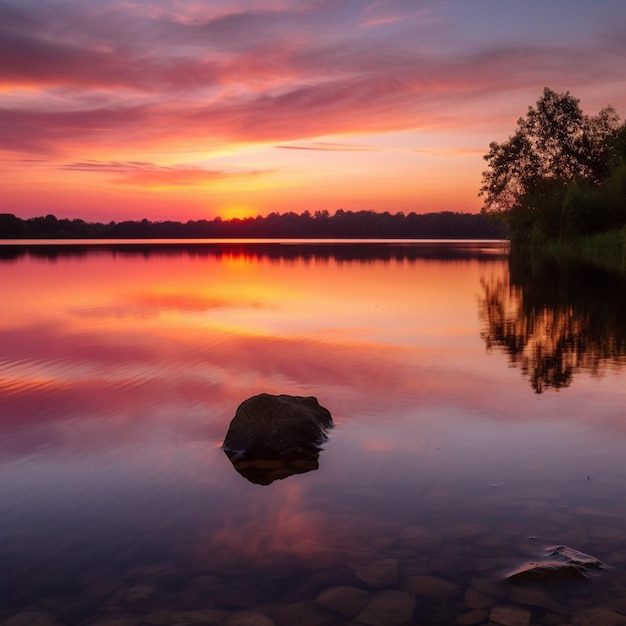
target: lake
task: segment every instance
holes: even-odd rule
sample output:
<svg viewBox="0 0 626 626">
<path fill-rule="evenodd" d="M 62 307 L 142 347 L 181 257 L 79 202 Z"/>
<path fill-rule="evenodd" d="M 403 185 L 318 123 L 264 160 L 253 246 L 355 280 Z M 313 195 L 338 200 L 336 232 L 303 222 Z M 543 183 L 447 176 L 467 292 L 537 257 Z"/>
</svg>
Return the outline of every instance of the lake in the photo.
<svg viewBox="0 0 626 626">
<path fill-rule="evenodd" d="M 205 625 L 254 626 L 497 624 L 505 626 L 626 624 L 626 278 L 595 268 L 510 256 L 504 242 L 220 242 L 29 243 L 0 245 L 0 446 L 0 625 L 75 626 Z M 235 467 L 221 446 L 235 411 L 244 400 L 260 393 L 313 396 L 332 414 L 334 425 L 315 463 L 295 473 L 268 462 L 266 480 L 255 481 Z M 554 546 L 567 546 L 602 562 L 536 581 L 507 577 L 547 558 Z"/>
</svg>

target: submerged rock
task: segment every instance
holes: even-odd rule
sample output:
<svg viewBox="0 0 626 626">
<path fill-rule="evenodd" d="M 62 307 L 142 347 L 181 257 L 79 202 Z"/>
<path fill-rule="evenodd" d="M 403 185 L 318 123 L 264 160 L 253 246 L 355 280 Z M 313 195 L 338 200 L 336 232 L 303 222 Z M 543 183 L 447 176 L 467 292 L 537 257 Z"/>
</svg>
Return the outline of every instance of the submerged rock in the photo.
<svg viewBox="0 0 626 626">
<path fill-rule="evenodd" d="M 443 578 L 430 575 L 414 575 L 406 577 L 402 580 L 401 589 L 420 597 L 440 599 L 448 599 L 453 597 L 458 594 L 460 590 L 459 586 L 452 582 Z"/>
<path fill-rule="evenodd" d="M 511 588 L 510 599 L 516 605 L 525 605 L 547 609 L 557 614 L 568 614 L 568 609 L 556 598 L 551 596 L 543 589 L 525 585 L 516 585 Z"/>
<path fill-rule="evenodd" d="M 464 597 L 464 602 L 466 607 L 471 610 L 475 610 L 488 608 L 494 605 L 497 601 L 496 599 L 477 590 L 473 587 L 469 587 L 466 591 Z"/>
<path fill-rule="evenodd" d="M 239 406 L 227 432 L 223 445 L 224 450 L 238 472 L 253 483 L 266 485 L 276 480 L 318 469 L 318 459 L 322 444 L 327 438 L 327 430 L 334 425 L 330 412 L 319 404 L 316 398 L 284 395 L 271 395 L 266 393 L 251 397 Z"/>
<path fill-rule="evenodd" d="M 490 611 L 489 618 L 493 623 L 503 626 L 530 626 L 532 614 L 530 610 L 519 607 L 511 606 L 496 606 Z"/>
<path fill-rule="evenodd" d="M 94 622 L 90 622 L 88 626 L 137 626 L 138 622 L 135 620 L 128 617 L 122 616 L 108 616 L 110 617 L 105 617 Z"/>
<path fill-rule="evenodd" d="M 584 609 L 575 615 L 573 619 L 573 626 L 626 626 L 626 616 L 606 608 L 592 608 L 588 609 Z"/>
<path fill-rule="evenodd" d="M 559 559 L 586 569 L 601 569 L 602 565 L 601 561 L 587 554 L 562 545 L 556 547 L 551 550 L 550 556 Z"/>
<path fill-rule="evenodd" d="M 460 615 L 456 618 L 454 623 L 459 626 L 474 626 L 483 623 L 489 612 L 485 609 L 478 609 L 468 612 L 464 613 Z"/>
<path fill-rule="evenodd" d="M 406 592 L 397 590 L 385 590 L 374 593 L 365 608 L 352 620 L 359 624 L 364 624 L 368 626 L 390 626 L 394 624 L 404 624 L 411 621 L 415 610 L 416 601 L 414 596 Z"/>
<path fill-rule="evenodd" d="M 584 580 L 592 570 L 602 569 L 602 563 L 594 557 L 566 546 L 558 546 L 551 548 L 545 559 L 527 563 L 510 574 L 506 579 L 512 582 L 531 582 Z"/>
<path fill-rule="evenodd" d="M 1 626 L 61 626 L 61 624 L 53 614 L 41 611 L 26 611 L 12 615 L 12 616 L 0 621 Z"/>
<path fill-rule="evenodd" d="M 337 624 L 337 617 L 335 613 L 314 602 L 306 601 L 284 604 L 274 607 L 271 611 L 271 615 L 278 626 L 324 626 L 333 624 Z"/>
<path fill-rule="evenodd" d="M 346 618 L 350 618 L 359 613 L 366 605 L 370 598 L 370 594 L 364 590 L 355 587 L 347 586 L 341 586 L 327 589 L 316 598 L 315 602 L 319 605 L 338 613 Z"/>
<path fill-rule="evenodd" d="M 275 626 L 275 622 L 268 616 L 264 614 L 255 612 L 239 612 L 231 615 L 223 622 L 224 626 Z"/>
<path fill-rule="evenodd" d="M 200 624 L 205 625 L 221 623 L 231 615 L 226 611 L 207 609 L 196 609 L 198 610 L 180 612 L 173 615 L 173 621 L 167 623 L 184 624 Z"/>
<path fill-rule="evenodd" d="M 355 572 L 357 578 L 363 582 L 371 588 L 380 589 L 394 586 L 398 583 L 399 563 L 397 559 L 388 559 L 379 560 L 375 562 L 364 565 L 358 568 Z"/>
</svg>

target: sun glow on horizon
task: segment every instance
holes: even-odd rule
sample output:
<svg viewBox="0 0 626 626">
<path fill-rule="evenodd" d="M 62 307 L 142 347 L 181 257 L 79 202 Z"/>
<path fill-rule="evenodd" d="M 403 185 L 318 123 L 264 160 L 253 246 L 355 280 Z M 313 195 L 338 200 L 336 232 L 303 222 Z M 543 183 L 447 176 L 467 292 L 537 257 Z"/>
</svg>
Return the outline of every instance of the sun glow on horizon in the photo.
<svg viewBox="0 0 626 626">
<path fill-rule="evenodd" d="M 218 208 L 217 215 L 224 220 L 240 219 L 253 218 L 259 215 L 259 211 L 246 205 L 235 205 Z"/>
</svg>

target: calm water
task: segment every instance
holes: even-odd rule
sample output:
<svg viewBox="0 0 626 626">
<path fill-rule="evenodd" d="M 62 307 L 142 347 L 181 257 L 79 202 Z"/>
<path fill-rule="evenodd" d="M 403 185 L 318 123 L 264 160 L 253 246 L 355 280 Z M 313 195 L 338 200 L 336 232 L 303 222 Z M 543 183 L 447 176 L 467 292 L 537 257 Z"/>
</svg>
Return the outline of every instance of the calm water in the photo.
<svg viewBox="0 0 626 626">
<path fill-rule="evenodd" d="M 626 611 L 626 279 L 583 267 L 553 266 L 511 258 L 500 243 L 291 244 L 226 244 L 0 247 L 0 468 L 0 624 L 136 626 L 149 625 L 314 626 L 318 624 L 610 624 Z M 313 396 L 332 413 L 335 424 L 319 458 L 319 469 L 259 486 L 237 473 L 220 446 L 239 403 L 260 392 Z M 561 544 L 591 554 L 605 565 L 588 580 L 528 587 L 506 583 L 506 575 L 522 564 L 544 557 L 547 547 Z"/>
</svg>

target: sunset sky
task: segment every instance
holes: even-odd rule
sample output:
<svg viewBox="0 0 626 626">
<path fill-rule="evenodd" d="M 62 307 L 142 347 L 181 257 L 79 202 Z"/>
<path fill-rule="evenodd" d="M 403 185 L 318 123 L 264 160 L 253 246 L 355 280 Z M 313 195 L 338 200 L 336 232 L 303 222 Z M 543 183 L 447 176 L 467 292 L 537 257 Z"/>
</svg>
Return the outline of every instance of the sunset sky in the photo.
<svg viewBox="0 0 626 626">
<path fill-rule="evenodd" d="M 479 211 L 481 202 L 477 195 L 489 141 L 507 139 L 520 115 L 539 98 L 544 87 L 574 93 L 589 114 L 611 103 L 623 119 L 626 113 L 626 1 L 615 0 L 209 0 L 0 0 L 0 211 L 28 217 L 46 214 L 97 221 L 225 218 L 290 211 L 324 210 Z"/>
</svg>

